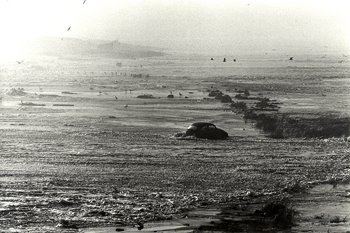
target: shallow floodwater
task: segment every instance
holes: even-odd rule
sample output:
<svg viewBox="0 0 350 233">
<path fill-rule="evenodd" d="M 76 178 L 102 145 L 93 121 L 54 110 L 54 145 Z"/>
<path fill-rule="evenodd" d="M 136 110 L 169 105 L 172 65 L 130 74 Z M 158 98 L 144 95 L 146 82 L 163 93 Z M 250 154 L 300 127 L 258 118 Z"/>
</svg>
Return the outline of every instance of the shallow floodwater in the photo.
<svg viewBox="0 0 350 233">
<path fill-rule="evenodd" d="M 248 89 L 252 96 L 262 95 L 282 102 L 282 110 L 300 110 L 303 103 L 346 113 L 350 106 L 338 101 L 348 95 L 349 85 L 348 76 L 350 72 L 348 61 L 338 64 L 335 59 L 329 62 L 309 61 L 263 60 L 239 59 L 237 63 L 223 63 L 215 57 L 215 62 L 194 58 L 189 59 L 164 57 L 148 59 L 126 59 L 121 67 L 115 67 L 115 59 L 108 58 L 66 59 L 27 59 L 20 67 L 16 64 L 0 67 L 0 91 L 3 98 L 0 104 L 0 231 L 36 232 L 78 232 L 76 228 L 60 228 L 60 222 L 65 220 L 80 229 L 102 226 L 111 226 L 116 222 L 131 224 L 136 219 L 166 219 L 184 207 L 196 207 L 201 201 L 217 203 L 250 192 L 272 192 L 284 188 L 290 181 L 326 179 L 329 174 L 339 174 L 345 169 L 350 157 L 347 143 L 343 142 L 298 139 L 292 140 L 276 140 L 267 138 L 239 115 L 234 114 L 228 105 L 207 97 L 211 89 L 218 89 L 234 98 L 238 90 Z M 209 121 L 229 132 L 230 138 L 224 141 L 192 140 L 174 140 L 172 136 L 186 129 L 188 125 L 197 121 Z M 218 218 L 215 213 L 201 210 L 201 214 L 186 219 L 191 226 L 198 226 Z M 13 88 L 24 88 L 25 95 L 12 95 L 7 93 Z M 159 231 L 166 229 L 168 225 L 177 228 L 180 222 L 163 226 L 145 224 L 145 228 L 162 227 Z M 44 104 L 46 106 L 20 106 L 21 101 Z M 136 97 L 142 94 L 152 94 L 155 99 L 140 99 Z M 166 98 L 170 91 L 175 95 L 174 99 Z M 37 70 L 33 64 L 39 64 L 43 67 Z M 136 78 L 131 74 L 143 74 Z M 136 228 L 125 228 L 131 231 Z"/>
</svg>

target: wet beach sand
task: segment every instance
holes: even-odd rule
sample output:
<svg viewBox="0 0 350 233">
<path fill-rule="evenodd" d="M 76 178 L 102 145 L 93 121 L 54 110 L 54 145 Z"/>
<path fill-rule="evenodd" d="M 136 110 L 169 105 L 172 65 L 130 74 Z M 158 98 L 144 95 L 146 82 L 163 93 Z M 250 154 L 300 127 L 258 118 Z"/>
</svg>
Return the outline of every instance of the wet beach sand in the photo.
<svg viewBox="0 0 350 233">
<path fill-rule="evenodd" d="M 228 105 L 207 96 L 210 90 L 217 89 L 233 97 L 240 90 L 248 89 L 253 96 L 262 95 L 276 100 L 282 103 L 280 111 L 285 112 L 324 114 L 330 112 L 337 112 L 344 116 L 349 114 L 349 103 L 350 69 L 349 62 L 338 63 L 336 59 L 325 61 L 318 57 L 291 62 L 286 60 L 247 59 L 234 63 L 211 62 L 202 57 L 175 57 L 167 56 L 159 58 L 135 59 L 122 59 L 122 66 L 117 68 L 115 59 L 86 58 L 82 59 L 34 58 L 22 64 L 3 64 L 0 73 L 2 100 L 0 104 L 0 156 L 2 164 L 0 171 L 0 232 L 115 232 L 118 227 L 126 232 L 139 231 L 170 231 L 175 229 L 179 232 L 208 231 L 226 231 L 217 224 L 225 215 L 241 227 L 238 232 L 254 232 L 250 224 L 242 224 L 242 219 L 252 219 L 250 214 L 270 200 L 286 197 L 300 214 L 295 216 L 296 225 L 286 230 L 268 226 L 270 231 L 310 232 L 348 232 L 349 222 L 346 217 L 349 207 L 349 192 L 350 158 L 349 143 L 342 138 L 330 139 L 270 139 L 232 111 Z M 187 126 L 196 121 L 212 122 L 229 133 L 229 139 L 221 141 L 201 140 L 177 140 L 174 135 L 185 130 Z M 136 96 L 150 94 L 155 98 L 141 99 Z M 166 98 L 171 92 L 175 95 L 173 99 Z M 137 230 L 142 224 L 145 229 Z M 300 190 L 292 190 L 300 185 Z M 263 230 L 263 225 L 255 231 Z M 207 228 L 202 225 L 216 226 Z M 23 88 L 22 94 L 18 88 Z"/>
</svg>

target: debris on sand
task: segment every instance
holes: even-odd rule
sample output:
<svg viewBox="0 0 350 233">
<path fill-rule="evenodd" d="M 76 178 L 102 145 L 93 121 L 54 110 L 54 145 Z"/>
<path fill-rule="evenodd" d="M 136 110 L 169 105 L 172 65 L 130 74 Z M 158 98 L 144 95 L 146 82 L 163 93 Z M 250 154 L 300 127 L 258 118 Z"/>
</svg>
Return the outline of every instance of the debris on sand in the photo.
<svg viewBox="0 0 350 233">
<path fill-rule="evenodd" d="M 77 93 L 66 91 L 60 92 L 63 94 L 67 94 L 72 95 L 77 94 Z"/>
<path fill-rule="evenodd" d="M 7 95 L 14 96 L 23 96 L 28 94 L 24 91 L 24 88 L 11 88 L 10 90 L 6 92 Z"/>
<path fill-rule="evenodd" d="M 151 94 L 141 94 L 143 95 L 138 95 L 137 98 L 146 99 L 155 99 L 155 97 Z"/>
<path fill-rule="evenodd" d="M 53 106 L 74 106 L 74 104 L 53 104 Z"/>
<path fill-rule="evenodd" d="M 168 98 L 174 98 L 174 96 L 171 90 L 170 93 L 167 97 Z"/>
<path fill-rule="evenodd" d="M 56 98 L 61 96 L 54 94 L 39 94 L 38 97 L 41 98 L 46 98 L 44 97 L 51 98 Z"/>
<path fill-rule="evenodd" d="M 17 126 L 15 125 L 20 126 L 24 126 L 26 124 L 22 123 L 14 124 L 16 123 L 10 123 L 11 126 Z"/>
<path fill-rule="evenodd" d="M 44 104 L 39 104 L 31 102 L 22 102 L 18 105 L 25 106 L 47 106 Z"/>
</svg>

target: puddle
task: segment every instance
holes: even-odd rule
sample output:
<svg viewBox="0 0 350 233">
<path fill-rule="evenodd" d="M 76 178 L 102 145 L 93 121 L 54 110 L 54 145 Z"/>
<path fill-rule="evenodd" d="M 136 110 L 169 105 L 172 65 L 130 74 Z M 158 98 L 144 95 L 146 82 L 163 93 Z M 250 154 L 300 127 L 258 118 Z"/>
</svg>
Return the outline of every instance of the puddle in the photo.
<svg viewBox="0 0 350 233">
<path fill-rule="evenodd" d="M 345 232 L 350 231 L 350 184 L 333 186 L 329 184 L 321 184 L 323 185 L 318 185 L 308 191 L 307 195 L 301 195 L 293 197 L 295 204 L 295 208 L 300 214 L 298 224 L 299 225 L 293 228 L 293 232 Z"/>
<path fill-rule="evenodd" d="M 145 223 L 143 230 L 138 230 L 137 227 L 117 227 L 95 228 L 86 229 L 82 232 L 87 233 L 106 233 L 117 232 L 116 229 L 120 229 L 121 232 L 126 232 L 130 233 L 133 232 L 137 233 L 144 232 L 159 232 L 157 233 L 164 232 L 171 233 L 175 232 L 180 233 L 188 233 L 193 232 L 203 226 L 213 226 L 213 223 L 220 221 L 218 214 L 222 212 L 217 209 L 197 209 L 192 211 L 185 213 L 183 218 L 175 219 L 166 221 Z"/>
</svg>

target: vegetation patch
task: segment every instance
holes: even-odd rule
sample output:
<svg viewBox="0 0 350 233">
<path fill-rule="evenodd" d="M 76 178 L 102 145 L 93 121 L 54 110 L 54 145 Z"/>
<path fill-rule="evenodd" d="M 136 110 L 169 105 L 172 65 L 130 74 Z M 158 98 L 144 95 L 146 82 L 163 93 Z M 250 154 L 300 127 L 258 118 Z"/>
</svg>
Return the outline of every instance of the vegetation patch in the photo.
<svg viewBox="0 0 350 233">
<path fill-rule="evenodd" d="M 235 98 L 243 100 L 238 102 L 233 102 L 230 104 L 232 111 L 238 114 L 243 114 L 244 121 L 250 121 L 254 122 L 255 127 L 266 133 L 273 138 L 320 138 L 343 137 L 348 137 L 350 134 L 350 118 L 342 116 L 340 113 L 323 113 L 322 115 L 314 114 L 306 114 L 284 113 L 279 112 L 279 103 L 266 97 L 249 97 L 248 93 L 237 94 Z M 257 100 L 257 102 L 252 103 L 245 100 Z"/>
<path fill-rule="evenodd" d="M 339 117 L 331 115 L 325 115 L 321 116 L 313 115 L 297 116 L 292 114 L 282 113 L 271 114 L 263 113 L 257 113 L 253 111 L 246 111 L 244 114 L 244 119 L 249 120 L 255 121 L 255 126 L 260 129 L 267 133 L 274 138 L 320 138 L 341 137 L 350 136 L 350 119 L 346 117 Z"/>
</svg>

